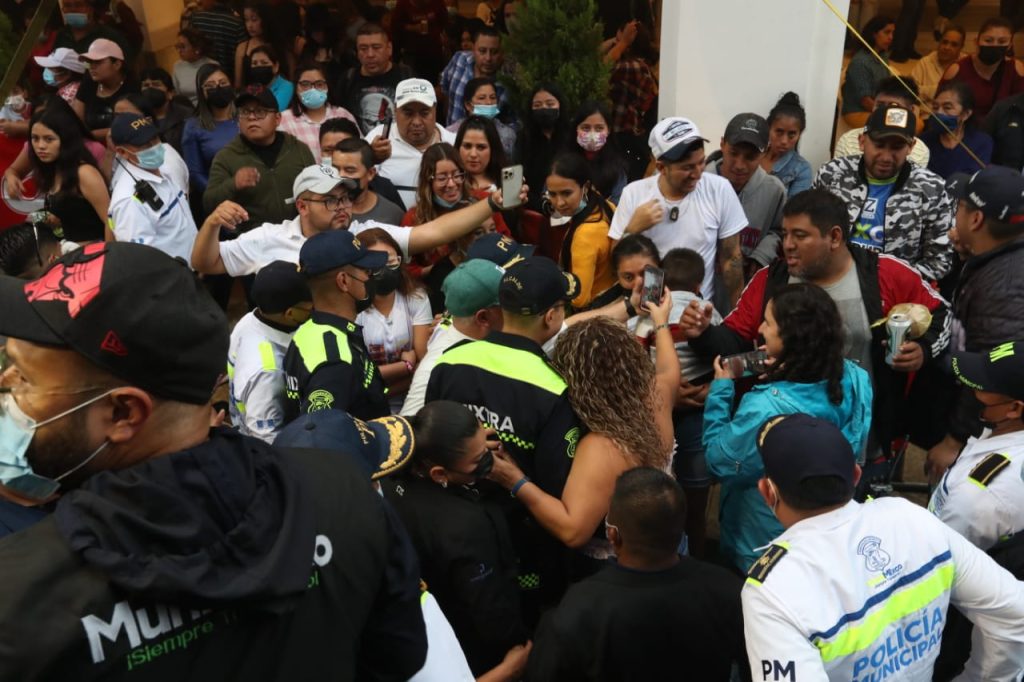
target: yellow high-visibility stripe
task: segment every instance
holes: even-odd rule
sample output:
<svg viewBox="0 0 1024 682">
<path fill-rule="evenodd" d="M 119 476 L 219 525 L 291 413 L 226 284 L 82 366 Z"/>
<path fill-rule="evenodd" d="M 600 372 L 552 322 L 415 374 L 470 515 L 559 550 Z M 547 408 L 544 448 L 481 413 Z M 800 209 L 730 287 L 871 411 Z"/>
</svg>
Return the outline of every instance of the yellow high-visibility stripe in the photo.
<svg viewBox="0 0 1024 682">
<path fill-rule="evenodd" d="M 474 341 L 446 351 L 438 361 L 438 365 L 445 364 L 453 365 L 460 364 L 474 366 L 495 374 L 533 385 L 556 395 L 561 395 L 566 389 L 566 383 L 544 360 L 535 354 L 525 350 L 516 349 L 485 341 Z"/>
</svg>

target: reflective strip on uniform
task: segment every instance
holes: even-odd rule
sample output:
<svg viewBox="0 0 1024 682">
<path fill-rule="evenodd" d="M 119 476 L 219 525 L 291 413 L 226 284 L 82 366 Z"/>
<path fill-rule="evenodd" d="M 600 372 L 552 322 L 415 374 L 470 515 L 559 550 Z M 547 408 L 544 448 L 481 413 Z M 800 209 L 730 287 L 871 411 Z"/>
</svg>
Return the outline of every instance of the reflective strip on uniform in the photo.
<svg viewBox="0 0 1024 682">
<path fill-rule="evenodd" d="M 438 365 L 470 365 L 501 376 L 532 385 L 559 396 L 566 391 L 566 383 L 556 372 L 534 353 L 484 341 L 475 341 L 448 350 L 439 358 Z"/>
<path fill-rule="evenodd" d="M 235 401 L 235 406 L 240 414 L 245 414 L 246 410 L 246 406 L 244 402 L 240 401 Z"/>
<path fill-rule="evenodd" d="M 316 323 L 308 319 L 296 332 L 293 338 L 293 342 L 301 357 L 307 371 L 311 373 L 318 367 L 330 360 L 326 344 L 331 343 L 332 347 L 336 347 L 340 360 L 347 363 L 351 363 L 352 358 L 346 334 L 335 327 Z"/>
<path fill-rule="evenodd" d="M 234 364 L 229 360 L 226 368 L 227 372 L 226 372 L 229 379 L 233 379 L 235 373 Z"/>
<path fill-rule="evenodd" d="M 277 368 L 277 364 L 272 345 L 268 342 L 264 341 L 258 345 L 263 370 L 268 371 L 275 371 Z"/>
<path fill-rule="evenodd" d="M 835 659 L 851 655 L 870 647 L 887 627 L 920 610 L 950 590 L 955 576 L 955 569 L 951 562 L 951 553 L 947 551 L 933 559 L 916 571 L 905 576 L 888 589 L 872 597 L 860 610 L 843 616 L 837 624 L 824 633 L 812 633 L 809 638 L 819 650 L 823 662 L 827 663 Z M 877 605 L 877 610 L 867 614 L 870 609 Z M 855 621 L 860 621 L 853 625 L 845 626 Z"/>
</svg>

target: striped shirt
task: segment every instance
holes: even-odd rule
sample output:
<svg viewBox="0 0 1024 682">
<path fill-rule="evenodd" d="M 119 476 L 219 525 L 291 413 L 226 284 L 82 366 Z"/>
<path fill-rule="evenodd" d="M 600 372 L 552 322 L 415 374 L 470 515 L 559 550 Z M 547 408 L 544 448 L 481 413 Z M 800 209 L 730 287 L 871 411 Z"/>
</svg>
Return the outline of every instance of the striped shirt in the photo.
<svg viewBox="0 0 1024 682">
<path fill-rule="evenodd" d="M 222 65 L 234 65 L 235 50 L 238 44 L 248 37 L 243 21 L 226 6 L 218 3 L 212 10 L 195 12 L 188 17 L 191 27 L 201 32 L 211 41 L 212 45 L 210 56 Z"/>
</svg>

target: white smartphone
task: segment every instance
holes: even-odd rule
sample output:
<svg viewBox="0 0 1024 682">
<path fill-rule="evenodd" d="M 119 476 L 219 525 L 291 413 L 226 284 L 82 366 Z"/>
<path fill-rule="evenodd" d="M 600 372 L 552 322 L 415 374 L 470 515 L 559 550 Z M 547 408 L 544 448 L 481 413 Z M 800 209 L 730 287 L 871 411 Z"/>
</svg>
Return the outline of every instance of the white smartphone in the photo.
<svg viewBox="0 0 1024 682">
<path fill-rule="evenodd" d="M 501 189 L 503 201 L 503 208 L 509 209 L 517 207 L 521 204 L 520 195 L 523 183 L 523 165 L 515 165 L 503 168 L 501 172 Z"/>
</svg>

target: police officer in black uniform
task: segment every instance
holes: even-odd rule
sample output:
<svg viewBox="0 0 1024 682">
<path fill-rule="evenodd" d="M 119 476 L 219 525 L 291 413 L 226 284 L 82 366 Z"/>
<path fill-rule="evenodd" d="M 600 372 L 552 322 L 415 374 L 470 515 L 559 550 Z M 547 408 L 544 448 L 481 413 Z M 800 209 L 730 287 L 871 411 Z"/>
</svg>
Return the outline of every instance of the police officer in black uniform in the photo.
<svg viewBox="0 0 1024 682">
<path fill-rule="evenodd" d="M 495 429 L 498 438 L 526 475 L 512 490 L 513 498 L 527 480 L 532 480 L 549 494 L 560 498 L 581 433 L 581 424 L 570 404 L 565 382 L 548 361 L 541 346 L 562 329 L 566 304 L 579 293 L 579 280 L 546 257 L 533 256 L 512 265 L 504 275 L 498 289 L 504 320 L 502 332 L 491 331 L 484 340 L 464 340 L 444 352 L 431 374 L 425 401 L 452 400 L 466 404 L 481 422 Z M 520 504 L 508 509 L 509 497 L 502 492 L 497 496 L 506 502 L 510 527 L 521 561 L 520 588 L 538 592 L 537 603 L 543 606 L 559 596 L 565 575 L 561 545 L 541 529 Z"/>
<path fill-rule="evenodd" d="M 307 240 L 300 250 L 299 269 L 307 276 L 314 304 L 312 315 L 295 333 L 284 360 L 287 385 L 285 422 L 291 421 L 300 414 L 328 409 L 343 410 L 360 419 L 369 420 L 390 414 L 383 379 L 364 345 L 360 327 L 353 322 L 359 312 L 367 308 L 373 300 L 376 274 L 386 265 L 387 253 L 366 249 L 353 234 L 346 230 L 335 230 L 317 234 Z"/>
</svg>

